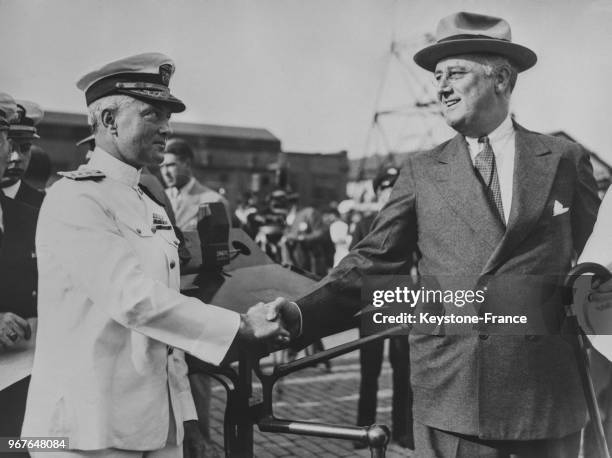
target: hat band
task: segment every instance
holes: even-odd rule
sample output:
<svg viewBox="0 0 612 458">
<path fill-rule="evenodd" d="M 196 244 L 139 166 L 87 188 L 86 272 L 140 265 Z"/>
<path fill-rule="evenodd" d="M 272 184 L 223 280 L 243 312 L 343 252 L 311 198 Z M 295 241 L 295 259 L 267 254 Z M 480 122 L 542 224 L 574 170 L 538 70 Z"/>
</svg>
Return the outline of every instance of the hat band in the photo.
<svg viewBox="0 0 612 458">
<path fill-rule="evenodd" d="M 9 127 L 9 136 L 31 136 L 37 134 L 37 128 L 25 125 L 17 125 L 11 124 Z"/>
<path fill-rule="evenodd" d="M 460 40 L 467 39 L 485 39 L 499 41 L 506 42 L 510 43 L 510 40 L 501 38 L 495 38 L 490 36 L 477 34 L 458 34 L 441 39 L 436 42 L 439 43 L 450 41 Z"/>
<path fill-rule="evenodd" d="M 138 90 L 147 90 L 151 91 L 162 92 L 167 95 L 170 92 L 168 87 L 163 85 L 153 83 L 139 82 L 118 82 L 114 85 L 117 89 Z"/>
<path fill-rule="evenodd" d="M 87 105 L 103 97 L 122 93 L 127 94 L 134 91 L 141 90 L 147 90 L 159 92 L 163 89 L 169 91 L 168 86 L 164 82 L 159 74 L 124 73 L 110 76 L 94 83 L 86 89 L 85 94 Z"/>
</svg>

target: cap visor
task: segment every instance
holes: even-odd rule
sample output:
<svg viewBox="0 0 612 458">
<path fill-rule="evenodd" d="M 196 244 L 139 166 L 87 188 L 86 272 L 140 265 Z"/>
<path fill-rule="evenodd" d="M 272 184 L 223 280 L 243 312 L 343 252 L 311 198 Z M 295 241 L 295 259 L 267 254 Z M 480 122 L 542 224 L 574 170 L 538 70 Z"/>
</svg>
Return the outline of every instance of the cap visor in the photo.
<svg viewBox="0 0 612 458">
<path fill-rule="evenodd" d="M 138 92 L 127 90 L 119 90 L 116 92 L 124 94 L 145 102 L 153 104 L 159 104 L 163 105 L 168 106 L 173 113 L 179 113 L 185 111 L 186 107 L 182 101 L 170 94 L 161 96 L 156 96 L 145 94 Z"/>
<path fill-rule="evenodd" d="M 494 54 L 504 56 L 511 60 L 520 72 L 524 71 L 534 66 L 537 61 L 537 57 L 535 53 L 528 48 L 517 44 L 500 40 L 472 38 L 474 39 L 461 39 L 438 43 L 429 46 L 416 53 L 413 60 L 421 67 L 433 73 L 437 64 L 440 60 L 449 57 L 465 54 L 479 53 L 486 54 Z"/>
</svg>

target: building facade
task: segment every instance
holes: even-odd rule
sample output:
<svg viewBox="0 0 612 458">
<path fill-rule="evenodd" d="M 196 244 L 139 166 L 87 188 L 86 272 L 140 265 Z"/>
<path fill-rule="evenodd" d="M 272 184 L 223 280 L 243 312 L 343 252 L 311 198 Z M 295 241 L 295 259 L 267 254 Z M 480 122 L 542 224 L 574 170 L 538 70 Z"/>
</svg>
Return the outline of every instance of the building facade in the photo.
<svg viewBox="0 0 612 458">
<path fill-rule="evenodd" d="M 263 200 L 277 185 L 279 170 L 285 166 L 288 173 L 288 184 L 296 191 L 300 192 L 302 201 L 305 205 L 326 206 L 330 201 L 344 199 L 348 174 L 348 160 L 345 152 L 329 154 L 293 153 L 282 153 L 281 140 L 265 129 L 190 123 L 172 122 L 173 136 L 183 138 L 191 145 L 195 153 L 194 172 L 197 179 L 208 186 L 225 194 L 233 208 L 249 193 L 255 193 Z M 58 178 L 56 171 L 73 170 L 86 161 L 87 145 L 76 147 L 76 142 L 91 134 L 85 114 L 48 111 L 38 128 L 41 139 L 36 142 L 50 155 L 52 166 L 52 176 L 50 183 Z"/>
</svg>

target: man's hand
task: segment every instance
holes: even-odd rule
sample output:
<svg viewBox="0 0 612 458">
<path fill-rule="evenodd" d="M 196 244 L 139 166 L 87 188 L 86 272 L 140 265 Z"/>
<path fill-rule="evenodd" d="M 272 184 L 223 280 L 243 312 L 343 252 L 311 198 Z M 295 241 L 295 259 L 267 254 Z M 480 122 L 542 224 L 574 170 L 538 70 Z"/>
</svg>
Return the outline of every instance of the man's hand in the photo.
<svg viewBox="0 0 612 458">
<path fill-rule="evenodd" d="M 264 341 L 270 342 L 274 341 L 279 342 L 284 342 L 288 341 L 290 337 L 290 333 L 281 326 L 281 321 L 275 316 L 270 319 L 271 314 L 270 310 L 274 310 L 286 300 L 278 298 L 274 301 L 266 304 L 261 302 L 250 308 L 246 314 L 242 314 L 240 326 L 238 333 L 241 340 L 252 343 Z"/>
<path fill-rule="evenodd" d="M 29 324 L 26 320 L 11 312 L 0 313 L 0 347 L 3 348 L 10 349 L 23 340 L 28 340 L 31 336 L 31 328 Z"/>
<path fill-rule="evenodd" d="M 583 330 L 587 335 L 593 348 L 610 361 L 612 361 L 612 336 L 610 330 L 612 327 L 612 317 L 611 313 L 612 305 L 612 279 L 602 283 L 598 279 L 592 280 L 590 292 L 587 297 L 586 304 L 580 299 L 575 305 L 587 307 L 589 310 L 578 310 L 578 320 Z"/>
<path fill-rule="evenodd" d="M 611 279 L 601 284 L 598 280 L 594 281 L 592 285 L 592 290 L 587 297 L 590 306 L 604 305 L 605 304 L 612 305 L 612 279 Z"/>
<path fill-rule="evenodd" d="M 266 318 L 271 321 L 278 320 L 279 318 L 283 328 L 289 332 L 291 338 L 298 337 L 301 333 L 301 314 L 297 305 L 283 298 L 278 298 L 275 300 L 265 305 L 267 310 Z"/>
</svg>

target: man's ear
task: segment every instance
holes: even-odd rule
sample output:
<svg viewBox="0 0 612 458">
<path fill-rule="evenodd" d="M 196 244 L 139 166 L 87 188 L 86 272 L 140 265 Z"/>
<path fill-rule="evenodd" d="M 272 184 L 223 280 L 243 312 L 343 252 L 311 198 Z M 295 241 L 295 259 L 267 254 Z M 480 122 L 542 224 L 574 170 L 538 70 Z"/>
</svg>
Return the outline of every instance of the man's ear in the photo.
<svg viewBox="0 0 612 458">
<path fill-rule="evenodd" d="M 498 71 L 495 76 L 495 91 L 499 94 L 505 94 L 508 90 L 510 86 L 511 72 L 509 68 L 503 65 Z"/>
<path fill-rule="evenodd" d="M 117 130 L 115 115 L 113 111 L 106 109 L 102 111 L 101 118 L 102 123 L 105 128 L 110 129 L 110 130 L 112 134 L 116 134 Z"/>
</svg>

